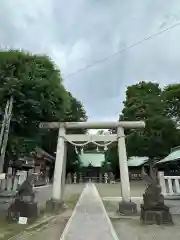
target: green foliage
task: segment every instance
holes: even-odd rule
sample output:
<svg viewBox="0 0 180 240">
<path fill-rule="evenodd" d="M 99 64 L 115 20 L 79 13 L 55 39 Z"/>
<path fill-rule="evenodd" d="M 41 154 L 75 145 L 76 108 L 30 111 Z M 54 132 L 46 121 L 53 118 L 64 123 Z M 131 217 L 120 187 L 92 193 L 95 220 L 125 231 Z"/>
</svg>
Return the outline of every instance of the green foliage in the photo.
<svg viewBox="0 0 180 240">
<path fill-rule="evenodd" d="M 162 93 L 162 98 L 165 105 L 165 111 L 168 117 L 169 117 L 174 120 L 178 124 L 180 124 L 180 84 L 172 84 L 165 87 Z"/>
<path fill-rule="evenodd" d="M 68 92 L 69 100 L 68 109 L 67 107 L 63 121 L 68 122 L 74 122 L 85 121 L 87 120 L 87 116 L 83 106 L 82 103 L 75 98 Z M 54 154 L 56 151 L 57 142 L 58 130 L 56 129 L 57 130 L 52 130 L 45 132 L 45 133 L 42 137 L 43 141 L 42 142 L 42 148 L 44 149 L 51 154 Z M 67 164 L 66 169 L 67 167 L 67 172 L 73 172 L 78 171 L 81 165 L 81 163 L 77 154 L 75 151 L 75 147 L 72 145 L 68 143 L 67 146 Z M 67 131 L 70 134 L 79 134 L 85 132 L 81 129 L 72 129 Z"/>
<path fill-rule="evenodd" d="M 152 117 L 157 114 L 158 115 L 162 114 L 163 116 L 164 112 L 163 104 L 161 100 L 161 90 L 158 84 L 155 84 L 150 82 L 146 83 L 144 82 L 140 82 L 140 83 L 128 87 L 126 93 L 126 99 L 124 102 L 124 108 L 120 117 L 120 120 L 146 120 L 151 117 Z"/>
<path fill-rule="evenodd" d="M 108 150 L 105 155 L 105 163 L 102 164 L 107 165 L 109 166 L 110 164 L 111 172 L 112 170 L 115 174 L 117 168 L 118 169 L 119 167 L 119 159 L 118 155 L 117 142 L 113 142 L 115 143 L 110 144 L 108 148 Z"/>
<path fill-rule="evenodd" d="M 11 96 L 13 96 L 13 114 L 10 127 L 10 131 L 6 157 L 9 158 L 17 158 L 23 154 L 25 155 L 31 152 L 33 148 L 37 145 L 44 148 L 47 151 L 52 154 L 56 151 L 57 135 L 57 131 L 43 131 L 39 129 L 39 123 L 42 121 L 79 121 L 82 117 L 83 121 L 87 119 L 86 114 L 81 103 L 78 101 L 68 92 L 66 90 L 62 84 L 62 80 L 60 72 L 52 61 L 46 56 L 33 55 L 27 52 L 13 51 L 4 51 L 0 53 L 0 98 L 1 112 L 3 112 L 7 100 Z"/>
<path fill-rule="evenodd" d="M 180 135 L 173 122 L 169 119 L 165 117 L 159 116 L 155 116 L 148 119 L 147 119 L 146 123 L 146 127 L 144 131 L 140 132 L 136 131 L 132 131 L 131 133 L 127 135 L 127 150 L 128 156 L 147 156 L 151 159 L 161 159 L 168 155 L 170 151 L 171 148 L 178 145 L 180 141 Z"/>
<path fill-rule="evenodd" d="M 128 87 L 126 93 L 126 99 L 124 102 L 124 108 L 120 116 L 120 120 L 131 121 L 140 120 L 144 120 L 146 124 L 145 130 L 135 130 L 131 129 L 125 131 L 126 135 L 127 151 L 128 156 L 146 156 L 152 159 L 160 159 L 164 157 L 169 154 L 171 148 L 180 144 L 180 133 L 175 124 L 170 117 L 175 117 L 170 114 L 172 109 L 173 114 L 173 107 L 168 109 L 169 105 L 167 103 L 167 95 L 170 96 L 166 92 L 162 92 L 158 84 L 150 82 L 147 83 L 143 82 L 139 83 Z M 107 158 L 114 168 L 116 168 L 118 163 L 117 148 L 117 144 L 108 149 Z M 172 94 L 170 99 L 173 99 Z M 169 111 L 169 114 L 166 113 Z M 168 87 L 165 89 L 169 89 Z"/>
</svg>

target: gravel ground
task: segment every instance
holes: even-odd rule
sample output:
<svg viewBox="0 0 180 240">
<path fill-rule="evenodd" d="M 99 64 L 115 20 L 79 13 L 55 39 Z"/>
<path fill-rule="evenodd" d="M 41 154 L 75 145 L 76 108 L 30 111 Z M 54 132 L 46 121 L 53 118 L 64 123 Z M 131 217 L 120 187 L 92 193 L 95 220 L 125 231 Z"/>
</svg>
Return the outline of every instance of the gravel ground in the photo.
<svg viewBox="0 0 180 240">
<path fill-rule="evenodd" d="M 179 240 L 180 238 L 180 215 L 175 215 L 177 216 L 173 216 L 174 225 L 172 226 L 160 226 L 154 225 L 148 226 L 142 225 L 139 219 L 139 217 L 135 217 L 131 219 L 130 218 L 128 219 L 112 220 L 112 223 L 119 238 L 119 239 L 138 240 L 170 240 L 168 239 L 175 240 Z"/>
<path fill-rule="evenodd" d="M 120 183 L 116 183 L 114 184 L 96 184 L 96 186 L 102 198 L 103 197 L 116 197 L 121 196 L 121 185 Z M 131 184 L 131 196 L 133 197 L 137 197 L 142 196 L 143 192 L 144 194 L 145 187 L 145 183 L 142 181 L 133 181 L 129 184 Z"/>
</svg>

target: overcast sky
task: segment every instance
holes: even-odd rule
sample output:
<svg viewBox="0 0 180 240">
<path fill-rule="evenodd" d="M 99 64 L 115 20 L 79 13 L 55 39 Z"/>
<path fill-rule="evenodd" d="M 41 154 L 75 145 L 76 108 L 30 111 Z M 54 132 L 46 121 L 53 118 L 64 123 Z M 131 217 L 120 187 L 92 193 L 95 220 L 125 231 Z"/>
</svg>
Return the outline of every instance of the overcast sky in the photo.
<svg viewBox="0 0 180 240">
<path fill-rule="evenodd" d="M 45 53 L 51 56 L 60 68 L 63 76 L 66 76 L 100 59 L 129 45 L 180 21 L 180 0 L 174 0 L 169 1 L 161 0 L 55 0 L 0 0 L 0 42 L 2 47 L 21 48 L 36 53 Z M 180 26 L 164 34 L 144 43 L 137 47 L 121 54 L 102 64 L 98 64 L 93 67 L 88 69 L 73 76 L 65 78 L 64 83 L 68 90 L 83 103 L 91 120 L 116 120 L 122 108 L 122 102 L 125 97 L 125 91 L 127 86 L 135 83 L 140 80 L 147 80 L 156 81 L 163 85 L 177 81 L 180 81 Z"/>
</svg>

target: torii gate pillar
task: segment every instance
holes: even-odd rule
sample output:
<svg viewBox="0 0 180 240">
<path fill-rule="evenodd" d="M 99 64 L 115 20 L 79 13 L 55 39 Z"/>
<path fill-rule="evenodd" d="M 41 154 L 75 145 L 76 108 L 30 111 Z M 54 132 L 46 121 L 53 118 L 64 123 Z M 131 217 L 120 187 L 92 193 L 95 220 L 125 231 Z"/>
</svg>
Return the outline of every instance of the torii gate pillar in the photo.
<svg viewBox="0 0 180 240">
<path fill-rule="evenodd" d="M 48 200 L 46 206 L 47 210 L 51 212 L 58 212 L 58 210 L 62 207 L 63 201 L 63 195 L 65 182 L 66 156 L 67 155 L 66 151 L 67 149 L 66 144 L 64 138 L 65 134 L 65 130 L 64 125 L 62 125 L 60 124 L 58 136 L 56 154 L 56 159 L 55 164 L 53 181 L 52 194 L 52 199 Z"/>
</svg>

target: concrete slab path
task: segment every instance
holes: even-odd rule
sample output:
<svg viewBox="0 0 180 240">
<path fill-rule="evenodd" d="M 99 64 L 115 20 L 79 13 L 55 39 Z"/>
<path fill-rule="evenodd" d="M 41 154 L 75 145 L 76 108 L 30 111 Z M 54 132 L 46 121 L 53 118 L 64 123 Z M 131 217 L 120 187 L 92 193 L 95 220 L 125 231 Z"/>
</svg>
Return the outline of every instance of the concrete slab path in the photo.
<svg viewBox="0 0 180 240">
<path fill-rule="evenodd" d="M 72 215 L 68 222 L 60 239 L 61 240 L 101 240 L 99 239 L 108 240 L 118 240 L 118 238 L 107 214 L 103 204 L 100 196 L 94 184 L 88 183 L 84 189 L 74 210 Z"/>
</svg>

